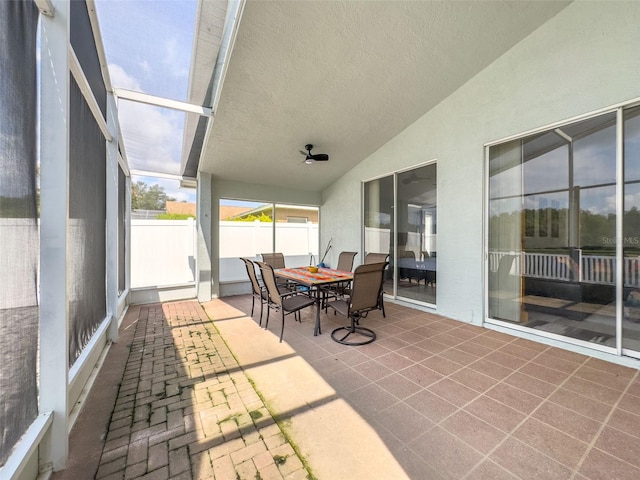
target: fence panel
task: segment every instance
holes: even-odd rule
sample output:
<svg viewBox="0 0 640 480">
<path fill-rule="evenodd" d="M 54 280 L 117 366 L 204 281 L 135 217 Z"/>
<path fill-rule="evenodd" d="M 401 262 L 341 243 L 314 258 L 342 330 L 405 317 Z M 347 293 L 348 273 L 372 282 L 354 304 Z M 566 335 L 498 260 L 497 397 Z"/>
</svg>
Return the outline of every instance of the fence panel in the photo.
<svg viewBox="0 0 640 480">
<path fill-rule="evenodd" d="M 195 282 L 196 227 L 193 219 L 187 220 L 131 220 L 131 287 L 135 288 L 186 284 Z"/>
<path fill-rule="evenodd" d="M 265 222 L 220 222 L 219 247 L 219 263 L 220 267 L 219 278 L 221 282 L 240 281 L 248 280 L 245 268 L 239 257 L 245 257 L 256 260 L 260 260 L 260 253 L 272 252 L 273 230 L 273 224 Z M 276 250 L 285 254 L 285 264 L 289 267 L 305 265 L 309 263 L 310 254 L 314 254 L 317 262 L 319 243 L 318 224 L 310 223 L 276 223 Z"/>
</svg>

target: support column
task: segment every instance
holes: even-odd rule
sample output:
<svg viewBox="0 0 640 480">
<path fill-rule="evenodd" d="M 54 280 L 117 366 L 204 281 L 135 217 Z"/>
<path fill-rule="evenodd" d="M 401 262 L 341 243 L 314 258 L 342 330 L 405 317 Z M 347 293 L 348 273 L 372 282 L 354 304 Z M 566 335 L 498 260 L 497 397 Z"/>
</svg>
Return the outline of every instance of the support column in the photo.
<svg viewBox="0 0 640 480">
<path fill-rule="evenodd" d="M 114 342 L 118 342 L 118 215 L 119 211 L 118 186 L 118 134 L 117 109 L 113 93 L 107 93 L 107 127 L 113 140 L 106 143 L 106 222 L 106 275 L 107 315 L 110 321 L 107 338 Z"/>
<path fill-rule="evenodd" d="M 55 17 L 41 16 L 41 138 L 40 142 L 41 166 L 40 293 L 40 412 L 53 411 L 53 422 L 49 432 L 41 444 L 40 452 L 41 468 L 57 470 L 65 468 L 68 457 L 68 418 L 69 324 L 67 280 L 69 184 L 69 66 L 68 52 L 69 38 L 69 1 L 51 0 L 55 10 Z"/>
<path fill-rule="evenodd" d="M 198 301 L 203 302 L 211 300 L 213 293 L 212 271 L 213 267 L 212 260 L 212 223 L 213 214 L 212 209 L 212 179 L 211 174 L 199 172 L 197 182 L 197 224 L 198 236 L 197 240 L 196 279 L 197 295 Z"/>
</svg>

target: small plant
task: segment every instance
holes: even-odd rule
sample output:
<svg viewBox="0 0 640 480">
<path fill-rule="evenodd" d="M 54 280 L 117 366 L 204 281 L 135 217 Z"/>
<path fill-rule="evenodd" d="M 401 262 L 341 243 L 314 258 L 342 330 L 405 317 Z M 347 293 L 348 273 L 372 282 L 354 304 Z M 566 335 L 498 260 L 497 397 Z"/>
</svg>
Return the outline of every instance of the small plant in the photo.
<svg viewBox="0 0 640 480">
<path fill-rule="evenodd" d="M 253 420 L 256 420 L 263 417 L 263 414 L 258 410 L 254 410 L 249 412 L 250 416 Z"/>
<path fill-rule="evenodd" d="M 288 456 L 276 455 L 273 458 L 276 465 L 283 465 L 286 463 L 287 457 Z"/>
</svg>

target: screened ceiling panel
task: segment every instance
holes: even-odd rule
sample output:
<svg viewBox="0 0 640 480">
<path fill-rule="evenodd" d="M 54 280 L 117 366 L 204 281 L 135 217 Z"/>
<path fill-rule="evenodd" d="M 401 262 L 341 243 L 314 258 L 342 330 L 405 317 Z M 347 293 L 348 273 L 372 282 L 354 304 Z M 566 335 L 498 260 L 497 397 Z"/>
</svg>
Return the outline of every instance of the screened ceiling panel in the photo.
<svg viewBox="0 0 640 480">
<path fill-rule="evenodd" d="M 121 100 L 118 106 L 123 139 L 129 167 L 133 170 L 180 175 L 180 169 L 182 141 L 186 114 L 178 111 L 129 101 Z"/>
<path fill-rule="evenodd" d="M 112 88 L 139 92 L 170 100 L 187 102 L 197 4 L 195 0 L 149 1 L 130 0 L 125 2 L 104 0 L 97 0 L 96 5 Z M 131 169 L 157 173 L 179 175 L 183 144 L 183 134 L 187 114 L 175 110 L 134 102 L 120 98 L 118 104 L 120 127 L 128 163 Z"/>
</svg>

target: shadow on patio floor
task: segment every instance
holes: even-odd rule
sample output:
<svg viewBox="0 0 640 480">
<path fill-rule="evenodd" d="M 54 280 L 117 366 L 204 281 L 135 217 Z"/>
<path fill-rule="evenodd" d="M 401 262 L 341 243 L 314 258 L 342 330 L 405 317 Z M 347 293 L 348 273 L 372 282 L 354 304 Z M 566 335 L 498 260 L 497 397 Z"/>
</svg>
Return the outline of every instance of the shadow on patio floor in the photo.
<svg viewBox="0 0 640 480">
<path fill-rule="evenodd" d="M 301 324 L 287 317 L 283 343 L 278 343 L 279 319 L 271 321 L 267 332 L 241 312 L 250 312 L 251 296 L 237 296 L 202 304 L 214 324 L 210 324 L 197 301 L 131 307 L 123 324 L 120 344 L 114 345 L 72 435 L 70 467 L 53 478 L 92 478 L 86 473 L 98 471 L 98 478 L 205 478 L 228 479 L 305 478 L 308 474 L 293 445 L 318 479 L 397 478 L 425 479 L 640 478 L 640 382 L 639 371 L 389 303 L 386 318 L 373 311 L 365 321 L 378 335 L 378 341 L 355 349 L 332 342 L 329 331 L 345 323 L 345 318 L 323 315 L 323 335 L 313 337 L 314 310 L 303 313 Z M 94 447 L 83 441 L 89 451 L 100 448 L 102 461 L 91 470 L 96 455 L 80 454 L 81 430 L 93 435 Z M 100 402 L 109 413 L 99 428 L 99 415 L 90 413 Z M 103 453 L 99 437 L 113 412 Z M 114 382 L 123 382 L 117 401 L 114 393 Z M 225 402 L 216 392 L 224 391 Z M 280 432 L 281 426 L 292 446 Z"/>
</svg>

